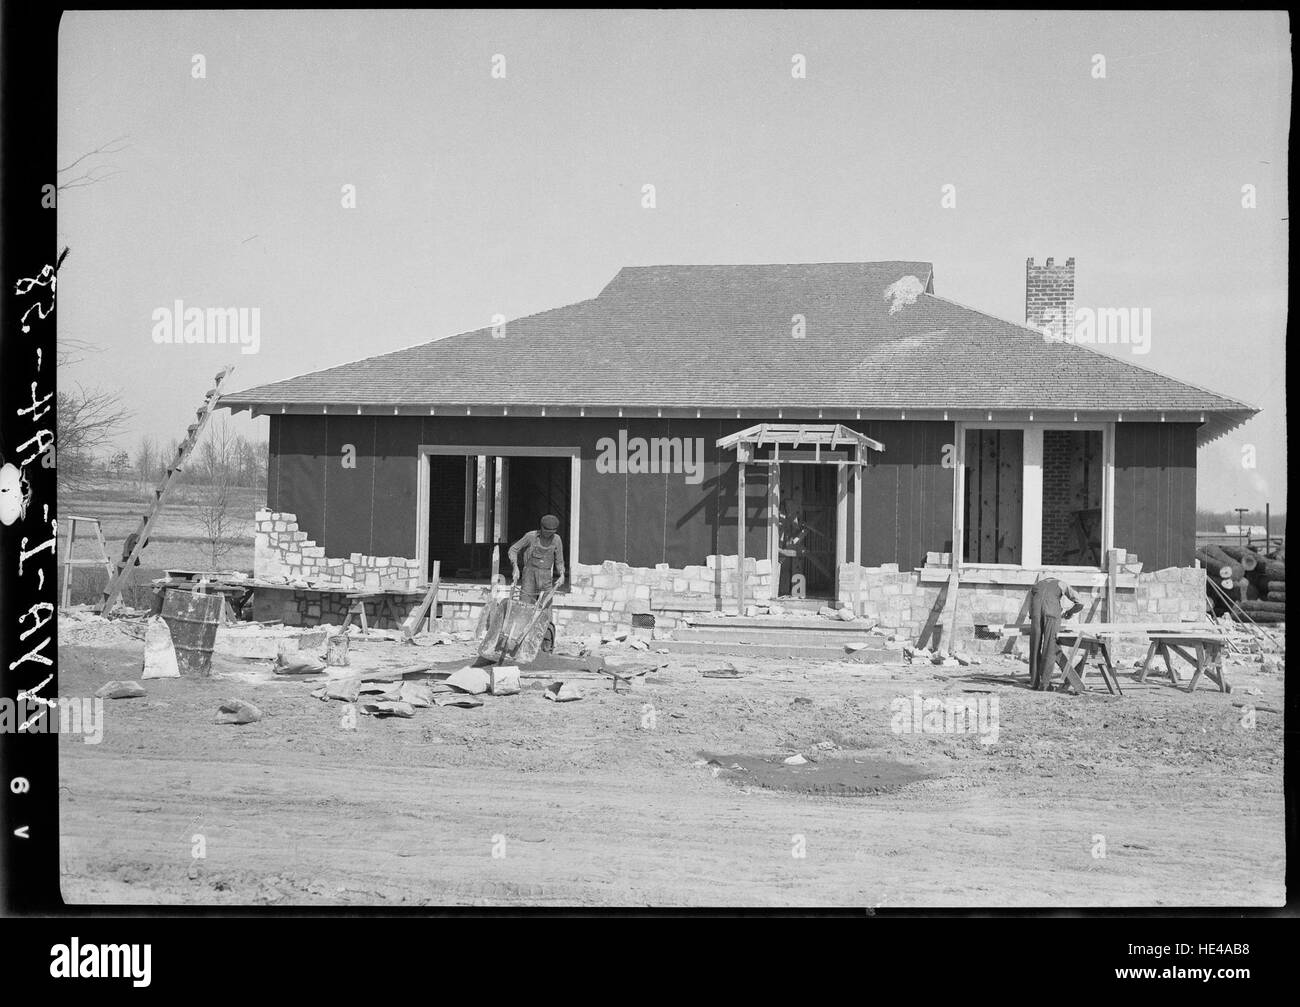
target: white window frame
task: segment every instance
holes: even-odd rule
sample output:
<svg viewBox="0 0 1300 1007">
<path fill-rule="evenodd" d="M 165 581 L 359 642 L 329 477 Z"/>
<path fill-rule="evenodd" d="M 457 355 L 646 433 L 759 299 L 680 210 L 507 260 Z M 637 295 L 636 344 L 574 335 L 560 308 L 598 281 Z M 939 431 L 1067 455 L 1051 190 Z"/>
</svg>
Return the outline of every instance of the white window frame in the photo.
<svg viewBox="0 0 1300 1007">
<path fill-rule="evenodd" d="M 956 461 L 953 502 L 953 561 L 983 569 L 1093 571 L 1106 568 L 1106 556 L 1113 547 L 1115 423 L 1111 422 L 1091 423 L 1016 421 L 955 421 L 955 453 Z M 1048 430 L 1101 431 L 1103 464 L 1101 554 L 1098 566 L 1043 565 L 1042 553 L 1043 432 Z M 990 563 L 966 563 L 961 558 L 964 554 L 964 540 L 966 436 L 967 431 L 984 429 L 1023 431 L 1022 560 L 1020 564 Z"/>
<path fill-rule="evenodd" d="M 420 444 L 418 448 L 417 511 L 417 556 L 419 560 L 421 583 L 429 583 L 428 545 L 430 516 L 429 511 L 431 470 L 429 459 L 432 455 L 519 457 L 566 457 L 570 459 L 570 509 L 568 533 L 568 552 L 572 566 L 578 563 L 581 467 L 581 448 L 576 446 L 431 445 Z"/>
</svg>

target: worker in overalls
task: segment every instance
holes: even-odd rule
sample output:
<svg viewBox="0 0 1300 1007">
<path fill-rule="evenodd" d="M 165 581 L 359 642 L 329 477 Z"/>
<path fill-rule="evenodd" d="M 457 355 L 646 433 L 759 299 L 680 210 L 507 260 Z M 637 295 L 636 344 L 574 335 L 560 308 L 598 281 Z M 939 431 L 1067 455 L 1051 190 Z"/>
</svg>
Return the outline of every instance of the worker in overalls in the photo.
<svg viewBox="0 0 1300 1007">
<path fill-rule="evenodd" d="M 803 522 L 800 495 L 796 492 L 787 500 L 783 501 L 779 511 L 778 534 L 778 551 L 779 573 L 777 581 L 777 597 L 793 596 L 793 575 L 803 574 L 803 559 L 807 544 L 807 529 Z"/>
<path fill-rule="evenodd" d="M 540 530 L 530 531 L 510 547 L 507 553 L 513 569 L 512 583 L 520 583 L 520 553 L 523 552 L 524 571 L 521 589 L 521 601 L 532 604 L 553 584 L 557 587 L 564 583 L 565 569 L 562 541 L 557 532 L 559 521 L 553 514 L 541 517 Z M 542 651 L 553 652 L 555 625 L 550 620 L 542 645 Z"/>
<path fill-rule="evenodd" d="M 1069 585 L 1054 578 L 1044 578 L 1031 586 L 1029 600 L 1030 632 L 1029 656 L 1031 689 L 1045 691 L 1050 689 L 1058 654 L 1056 639 L 1061 618 L 1083 608 L 1083 602 Z M 1070 606 L 1063 614 L 1061 597 L 1069 598 Z"/>
</svg>

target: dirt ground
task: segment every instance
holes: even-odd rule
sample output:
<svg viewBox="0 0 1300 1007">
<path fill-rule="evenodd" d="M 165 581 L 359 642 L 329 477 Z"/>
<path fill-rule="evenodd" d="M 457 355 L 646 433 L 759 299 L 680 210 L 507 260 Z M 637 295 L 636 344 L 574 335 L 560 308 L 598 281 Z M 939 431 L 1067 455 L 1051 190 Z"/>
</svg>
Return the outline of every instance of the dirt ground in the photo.
<svg viewBox="0 0 1300 1007">
<path fill-rule="evenodd" d="M 241 645 L 223 634 L 211 679 L 147 680 L 145 698 L 106 701 L 102 742 L 60 737 L 62 890 L 68 904 L 879 907 L 1280 905 L 1284 900 L 1282 676 L 1254 665 L 1229 665 L 1230 695 L 1205 684 L 1193 695 L 1122 673 L 1123 698 L 1028 692 L 1025 665 L 1001 658 L 962 668 L 734 661 L 740 678 L 704 677 L 728 659 L 635 653 L 620 645 L 605 649 L 610 661 L 668 664 L 615 694 L 604 675 L 556 674 L 581 689 L 584 699 L 559 705 L 542 697 L 550 678 L 528 679 L 516 697 L 486 697 L 482 708 L 419 708 L 412 719 L 358 717 L 356 731 L 341 726 L 346 704 L 311 698 L 316 681 L 275 677 L 264 658 L 276 644 Z M 827 796 L 758 787 L 729 765 L 736 753 L 780 761 L 798 752 L 811 761 L 797 772 L 859 769 L 885 759 L 925 775 L 896 789 L 857 796 Z M 109 679 L 140 679 L 143 643 L 114 624 L 93 623 L 60 630 L 60 696 L 88 696 Z M 921 696 L 997 699 L 997 740 L 986 744 L 975 734 L 896 733 L 892 701 Z M 353 644 L 358 666 L 377 669 L 469 657 L 467 642 L 411 648 L 389 641 Z M 239 727 L 213 723 L 221 698 L 254 702 L 265 719 Z M 1240 705 L 1255 705 L 1253 728 Z"/>
</svg>

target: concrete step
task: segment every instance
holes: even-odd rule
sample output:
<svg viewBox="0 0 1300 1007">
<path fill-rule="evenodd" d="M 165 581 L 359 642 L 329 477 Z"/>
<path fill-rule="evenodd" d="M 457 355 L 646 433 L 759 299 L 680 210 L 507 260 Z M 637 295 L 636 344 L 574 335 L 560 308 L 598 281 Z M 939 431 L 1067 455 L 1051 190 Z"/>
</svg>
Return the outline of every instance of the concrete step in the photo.
<svg viewBox="0 0 1300 1007">
<path fill-rule="evenodd" d="M 861 636 L 870 635 L 871 623 L 866 619 L 860 619 L 850 622 L 819 617 L 815 618 L 772 616 L 745 617 L 741 616 L 724 616 L 720 617 L 695 617 L 685 619 L 687 625 L 693 629 L 722 629 L 734 631 L 788 631 L 804 633 L 834 633 Z"/>
<path fill-rule="evenodd" d="M 830 626 L 823 630 L 791 629 L 779 627 L 742 627 L 694 625 L 689 628 L 675 630 L 672 635 L 675 639 L 682 640 L 696 639 L 761 643 L 824 646 L 839 646 L 843 644 L 874 644 L 883 647 L 884 637 L 864 632 L 846 632 Z"/>
<path fill-rule="evenodd" d="M 804 644 L 752 643 L 738 640 L 655 640 L 652 648 L 665 650 L 672 654 L 736 656 L 769 659 L 788 659 L 827 662 L 836 661 L 850 661 L 866 663 L 901 664 L 905 661 L 901 652 L 880 648 L 866 648 L 850 655 L 843 646 Z"/>
</svg>

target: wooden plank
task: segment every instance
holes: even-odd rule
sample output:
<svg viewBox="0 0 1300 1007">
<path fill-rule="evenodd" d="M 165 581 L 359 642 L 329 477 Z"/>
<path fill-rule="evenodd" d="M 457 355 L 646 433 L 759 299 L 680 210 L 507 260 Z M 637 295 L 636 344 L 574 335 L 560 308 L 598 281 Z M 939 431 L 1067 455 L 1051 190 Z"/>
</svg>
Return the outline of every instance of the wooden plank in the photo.
<svg viewBox="0 0 1300 1007">
<path fill-rule="evenodd" d="M 1159 646 L 1158 641 L 1153 640 L 1149 646 L 1147 654 L 1138 676 L 1139 683 L 1145 683 L 1150 666 Z"/>
<path fill-rule="evenodd" d="M 1195 666 L 1195 671 L 1189 683 L 1188 691 L 1190 693 L 1194 692 L 1198 682 L 1205 670 L 1204 663 L 1204 651 L 1203 644 L 1198 643 L 1196 646 L 1196 657 L 1192 660 Z M 1189 656 L 1184 651 L 1174 648 L 1185 657 Z"/>
<path fill-rule="evenodd" d="M 418 632 L 424 618 L 435 601 L 436 595 L 440 585 L 440 560 L 434 560 L 430 586 L 419 606 L 403 624 L 402 629 L 407 640 L 412 640 Z"/>
<path fill-rule="evenodd" d="M 1065 635 L 1074 635 L 1075 642 L 1066 660 L 1067 667 L 1073 667 L 1075 656 L 1086 640 L 1094 639 L 1087 633 L 1081 629 Z M 1084 621 L 1085 625 L 1091 622 L 1099 606 L 1101 598 L 1095 598 Z M 1058 626 L 1058 639 L 1063 635 Z M 1091 651 L 1086 651 L 1084 660 L 1087 661 L 1087 654 Z"/>
<path fill-rule="evenodd" d="M 928 647 L 930 638 L 934 635 L 946 608 L 946 602 L 949 591 L 953 589 L 957 578 L 956 573 L 950 573 L 947 583 L 940 590 L 932 607 L 929 617 L 918 638 L 916 646 L 919 648 Z"/>
<path fill-rule="evenodd" d="M 1116 550 L 1110 549 L 1107 554 L 1106 608 L 1107 618 L 1114 621 L 1116 615 L 1116 584 L 1118 576 L 1118 558 Z"/>
<path fill-rule="evenodd" d="M 998 562 L 998 519 L 999 515 L 997 450 L 999 437 L 996 431 L 981 431 L 979 460 L 981 493 L 978 500 L 979 544 L 978 558 L 985 562 Z"/>
<path fill-rule="evenodd" d="M 1023 513 L 1025 494 L 1025 432 L 1017 429 L 999 432 L 998 441 L 999 464 L 997 494 L 999 499 L 998 510 L 998 544 L 996 558 L 998 562 L 1015 563 L 1023 562 Z"/>
<path fill-rule="evenodd" d="M 947 603 L 950 613 L 945 626 L 946 631 L 941 640 L 941 646 L 946 647 L 950 654 L 954 648 L 956 637 L 956 628 L 958 612 L 958 598 L 960 587 L 958 569 L 954 567 L 950 577 Z"/>
<path fill-rule="evenodd" d="M 1031 591 L 1026 591 L 1025 596 L 1015 621 L 1015 626 L 1028 625 L 1023 622 L 1029 612 Z M 1003 654 L 1009 654 L 1013 653 L 1016 645 L 1016 641 L 1015 637 L 1009 637 L 1004 644 L 1002 651 Z"/>
<path fill-rule="evenodd" d="M 1051 576 L 1073 587 L 1105 588 L 1107 574 L 1102 570 L 1072 569 L 1065 570 L 1049 568 L 1036 570 L 1019 567 L 992 568 L 964 563 L 962 567 L 963 584 L 967 586 L 977 584 L 1003 586 L 1031 585 L 1043 576 Z M 945 566 L 919 567 L 916 571 L 920 583 L 944 583 L 949 569 Z M 1136 589 L 1138 578 L 1135 574 L 1119 573 L 1116 578 L 1116 588 L 1122 590 Z"/>
</svg>

